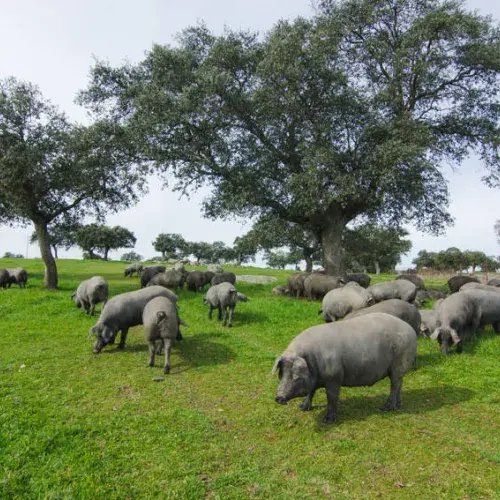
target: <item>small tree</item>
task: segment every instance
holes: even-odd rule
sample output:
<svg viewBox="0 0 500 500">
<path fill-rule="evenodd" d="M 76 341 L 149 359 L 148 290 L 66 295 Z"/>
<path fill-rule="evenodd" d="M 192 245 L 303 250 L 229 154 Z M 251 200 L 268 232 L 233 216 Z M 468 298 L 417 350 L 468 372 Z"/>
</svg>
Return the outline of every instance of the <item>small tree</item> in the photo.
<svg viewBox="0 0 500 500">
<path fill-rule="evenodd" d="M 208 262 L 211 260 L 212 250 L 212 245 L 207 242 L 187 242 L 186 245 L 186 255 L 193 255 L 197 261 L 202 262 Z"/>
<path fill-rule="evenodd" d="M 17 259 L 21 259 L 25 257 L 21 254 L 17 254 L 10 252 L 5 252 L 3 256 L 3 258 Z"/>
<path fill-rule="evenodd" d="M 250 261 L 255 262 L 255 257 L 257 253 L 258 249 L 258 243 L 255 239 L 253 233 L 248 233 L 240 237 L 236 237 L 233 243 L 233 247 L 232 249 L 235 261 L 240 267 L 243 263 L 247 263 Z"/>
<path fill-rule="evenodd" d="M 436 269 L 436 265 L 437 253 L 435 252 L 429 252 L 425 250 L 420 250 L 417 255 L 417 257 L 411 262 L 419 269 L 424 268 Z"/>
<path fill-rule="evenodd" d="M 61 248 L 68 250 L 76 245 L 76 232 L 80 226 L 78 223 L 72 220 L 68 220 L 68 218 L 63 218 L 60 220 L 56 220 L 48 226 L 49 241 L 56 260 L 58 257 L 58 250 Z M 30 243 L 38 243 L 38 236 L 36 230 L 31 234 Z"/>
<path fill-rule="evenodd" d="M 21 224 L 33 223 L 45 269 L 44 284 L 46 288 L 55 289 L 58 284 L 57 266 L 51 251 L 50 224 L 66 215 L 79 219 L 82 214 L 99 216 L 105 210 L 115 212 L 129 206 L 137 200 L 136 187 L 141 187 L 142 171 L 138 171 L 135 155 L 124 145 L 130 142 L 124 137 L 125 131 L 116 122 L 96 123 L 88 127 L 77 126 L 70 123 L 64 114 L 42 97 L 37 86 L 8 77 L 0 83 L 0 223 Z"/>
<path fill-rule="evenodd" d="M 124 253 L 120 258 L 121 261 L 133 262 L 137 262 L 142 260 L 143 258 L 142 256 L 134 251 L 129 251 L 131 252 Z"/>
<path fill-rule="evenodd" d="M 112 249 L 127 248 L 132 247 L 136 244 L 136 239 L 132 232 L 127 229 L 120 226 L 111 227 L 95 224 L 89 224 L 78 229 L 76 233 L 76 242 L 84 251 L 88 252 L 90 258 L 96 258 L 95 250 L 102 251 L 104 260 L 108 260 L 109 251 Z"/>
<path fill-rule="evenodd" d="M 267 263 L 268 267 L 282 269 L 284 269 L 289 262 L 289 254 L 283 250 L 279 250 L 275 251 L 266 251 L 264 258 Z"/>
<path fill-rule="evenodd" d="M 175 259 L 184 256 L 187 248 L 186 243 L 182 235 L 174 233 L 160 233 L 152 243 L 155 250 L 162 253 L 163 260 L 166 260 L 170 258 Z"/>
</svg>

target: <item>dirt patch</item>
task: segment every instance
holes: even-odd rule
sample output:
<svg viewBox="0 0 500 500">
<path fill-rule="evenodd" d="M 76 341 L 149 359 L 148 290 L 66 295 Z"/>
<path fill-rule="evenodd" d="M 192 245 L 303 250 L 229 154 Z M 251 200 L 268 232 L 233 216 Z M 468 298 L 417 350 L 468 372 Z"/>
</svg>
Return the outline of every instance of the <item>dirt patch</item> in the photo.
<svg viewBox="0 0 500 500">
<path fill-rule="evenodd" d="M 237 275 L 236 278 L 237 283 L 238 281 L 250 283 L 265 284 L 278 281 L 277 280 L 277 278 L 272 276 L 254 275 Z"/>
</svg>

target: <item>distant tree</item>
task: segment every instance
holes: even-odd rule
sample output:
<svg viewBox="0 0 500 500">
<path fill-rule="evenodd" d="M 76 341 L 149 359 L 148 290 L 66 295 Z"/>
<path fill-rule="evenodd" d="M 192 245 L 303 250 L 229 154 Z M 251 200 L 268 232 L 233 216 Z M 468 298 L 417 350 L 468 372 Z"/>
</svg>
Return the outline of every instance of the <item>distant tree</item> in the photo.
<svg viewBox="0 0 500 500">
<path fill-rule="evenodd" d="M 19 259 L 23 259 L 25 257 L 21 254 L 17 254 L 10 252 L 5 252 L 3 256 L 3 258 Z"/>
<path fill-rule="evenodd" d="M 193 255 L 197 261 L 202 262 L 208 262 L 211 260 L 212 252 L 212 244 L 205 242 L 186 242 L 186 255 Z"/>
<path fill-rule="evenodd" d="M 282 250 L 275 251 L 269 251 L 265 252 L 264 258 L 268 266 L 272 268 L 284 269 L 289 262 L 289 253 Z"/>
<path fill-rule="evenodd" d="M 455 247 L 451 247 L 447 249 L 439 252 L 438 251 L 436 258 L 436 266 L 438 270 L 458 271 L 461 273 L 463 269 L 469 267 L 467 257 L 463 254 L 461 250 Z"/>
<path fill-rule="evenodd" d="M 414 0 L 318 0 L 314 19 L 279 20 L 265 35 L 227 30 L 218 37 L 202 25 L 184 30 L 176 47 L 155 45 L 139 63 L 115 67 L 100 61 L 92 69 L 90 86 L 80 99 L 112 122 L 123 123 L 135 132 L 132 145 L 161 171 L 175 174 L 184 193 L 206 183 L 213 191 L 204 204 L 207 217 L 273 215 L 314 232 L 322 247 L 327 274 L 343 272 L 342 236 L 346 225 L 364 213 L 398 224 L 413 220 L 424 231 L 437 232 L 452 220 L 447 211 L 449 195 L 442 167 L 446 161 L 458 166 L 475 150 L 489 171 L 486 180 L 492 187 L 500 184 L 498 145 L 500 114 L 498 98 L 500 87 L 500 31 L 492 19 L 466 9 L 461 1 Z"/>
<path fill-rule="evenodd" d="M 133 262 L 142 261 L 143 257 L 139 254 L 134 251 L 129 251 L 131 252 L 124 253 L 120 258 L 121 261 Z"/>
<path fill-rule="evenodd" d="M 343 244 L 346 252 L 351 260 L 358 263 L 363 269 L 374 270 L 376 274 L 393 270 L 403 255 L 410 251 L 412 245 L 411 241 L 405 238 L 409 234 L 404 228 L 386 228 L 369 222 L 352 229 L 347 229 L 344 234 Z"/>
<path fill-rule="evenodd" d="M 299 260 L 304 260 L 306 264 L 306 271 L 312 272 L 313 262 L 322 261 L 322 250 L 320 242 L 313 231 L 304 229 L 304 227 L 292 222 L 288 222 L 273 216 L 267 216 L 259 219 L 253 226 L 251 230 L 247 233 L 249 238 L 257 243 L 261 249 L 269 251 L 276 248 L 288 247 L 294 255 L 301 255 Z"/>
<path fill-rule="evenodd" d="M 54 254 L 56 260 L 58 257 L 58 250 L 61 248 L 68 250 L 76 245 L 76 232 L 80 226 L 76 221 L 66 218 L 62 218 L 61 220 L 56 220 L 48 226 L 48 232 L 49 242 Z M 38 236 L 35 230 L 30 237 L 30 243 L 38 243 Z"/>
<path fill-rule="evenodd" d="M 103 259 L 108 260 L 109 251 L 113 249 L 126 248 L 134 247 L 136 239 L 132 232 L 127 229 L 120 226 L 111 227 L 95 224 L 89 224 L 78 229 L 76 233 L 76 242 L 84 251 L 88 252 L 90 258 L 94 258 L 95 250 L 100 250 L 103 254 Z"/>
<path fill-rule="evenodd" d="M 44 99 L 36 86 L 13 78 L 8 78 L 0 82 L 0 223 L 21 224 L 33 223 L 45 269 L 44 284 L 46 288 L 55 289 L 58 284 L 57 266 L 52 254 L 49 225 L 66 214 L 77 219 L 81 216 L 101 215 L 103 210 L 115 212 L 128 207 L 138 199 L 136 189 L 141 189 L 142 172 L 133 152 L 128 148 L 129 140 L 124 137 L 125 131 L 117 122 L 95 123 L 87 127 L 72 125 L 57 108 Z"/>
<path fill-rule="evenodd" d="M 175 233 L 160 233 L 152 243 L 155 250 L 162 253 L 163 260 L 180 258 L 184 256 L 187 248 L 186 243 L 182 235 Z"/>
<path fill-rule="evenodd" d="M 429 252 L 425 250 L 420 250 L 417 255 L 417 257 L 411 262 L 419 269 L 423 268 L 427 268 L 436 269 L 436 264 L 437 252 Z"/>
<path fill-rule="evenodd" d="M 258 251 L 259 247 L 258 243 L 255 238 L 253 233 L 250 232 L 240 237 L 236 237 L 233 243 L 232 252 L 237 265 L 241 266 L 243 263 L 247 263 L 251 261 L 255 263 L 255 257 Z"/>
<path fill-rule="evenodd" d="M 227 246 L 224 242 L 220 241 L 214 241 L 211 245 L 211 261 L 215 263 L 230 261 L 233 256 L 232 249 Z"/>
</svg>

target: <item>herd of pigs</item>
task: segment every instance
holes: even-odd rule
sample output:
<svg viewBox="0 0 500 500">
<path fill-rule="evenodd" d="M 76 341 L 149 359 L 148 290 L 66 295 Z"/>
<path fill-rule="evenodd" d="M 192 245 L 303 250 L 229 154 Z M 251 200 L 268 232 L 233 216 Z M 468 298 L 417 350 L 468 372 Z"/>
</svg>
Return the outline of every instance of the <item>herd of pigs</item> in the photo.
<svg viewBox="0 0 500 500">
<path fill-rule="evenodd" d="M 393 281 L 370 285 L 370 277 L 365 274 L 354 274 L 336 277 L 314 272 L 291 275 L 286 285 L 274 288 L 272 293 L 323 301 L 321 309 L 325 324 L 310 327 L 295 337 L 274 365 L 272 373 L 279 372 L 279 384 L 275 401 L 281 404 L 298 397 L 304 397 L 300 409 L 309 411 L 316 389 L 325 387 L 327 398 L 327 411 L 323 421 L 330 424 L 337 418 L 337 404 L 341 386 L 370 386 L 389 376 L 391 385 L 389 397 L 382 410 L 392 410 L 401 407 L 402 378 L 416 364 L 417 336 L 424 336 L 438 341 L 443 354 L 449 354 L 452 345 L 460 353 L 468 336 L 475 334 L 480 327 L 492 325 L 496 334 L 500 333 L 500 279 L 496 278 L 483 285 L 470 276 L 454 276 L 447 282 L 451 293 L 447 296 L 440 290 L 426 290 L 422 279 L 414 274 L 400 275 Z M 165 350 L 164 373 L 170 373 L 170 354 L 175 341 L 183 338 L 179 327 L 185 324 L 179 316 L 176 291 L 185 287 L 194 292 L 203 291 L 206 285 L 210 285 L 204 299 L 210 320 L 214 309 L 218 309 L 219 320 L 231 327 L 234 309 L 239 301 L 247 302 L 247 297 L 236 290 L 234 273 L 224 272 L 220 266 L 209 266 L 209 270 L 187 272 L 181 263 L 168 270 L 163 266 L 143 267 L 142 263 L 133 263 L 125 269 L 124 276 L 140 276 L 140 290 L 119 294 L 108 300 L 109 288 L 104 278 L 96 276 L 82 282 L 72 296 L 77 306 L 94 316 L 96 303 L 103 304 L 99 320 L 90 330 L 89 336 L 96 335 L 93 351 L 97 355 L 107 344 L 114 344 L 116 335 L 121 332 L 119 348 L 124 348 L 129 328 L 142 324 L 149 350 L 149 366 L 154 366 L 155 356 Z M 0 269 L 0 287 L 6 288 L 14 284 L 25 288 L 28 277 L 25 268 Z M 426 299 L 437 299 L 433 309 L 418 309 Z"/>
</svg>

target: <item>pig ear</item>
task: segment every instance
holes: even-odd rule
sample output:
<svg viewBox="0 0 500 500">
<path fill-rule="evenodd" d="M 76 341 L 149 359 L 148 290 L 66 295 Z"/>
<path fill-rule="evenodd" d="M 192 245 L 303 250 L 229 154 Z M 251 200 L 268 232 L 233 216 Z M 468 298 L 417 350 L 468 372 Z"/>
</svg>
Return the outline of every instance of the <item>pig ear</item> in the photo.
<svg viewBox="0 0 500 500">
<path fill-rule="evenodd" d="M 279 368 L 283 358 L 282 356 L 281 356 L 277 358 L 271 372 L 271 375 L 274 375 Z"/>
<path fill-rule="evenodd" d="M 92 335 L 96 335 L 97 325 L 93 326 L 89 331 L 88 338 L 89 340 Z"/>
<path fill-rule="evenodd" d="M 109 343 L 113 337 L 113 333 L 111 329 L 106 327 L 102 329 L 101 335 L 102 339 L 107 343 Z"/>
<path fill-rule="evenodd" d="M 292 379 L 296 380 L 297 379 L 305 376 L 308 372 L 308 368 L 307 363 L 305 359 L 297 356 L 294 360 L 292 367 Z"/>
<path fill-rule="evenodd" d="M 437 340 L 440 333 L 440 328 L 436 328 L 432 334 L 431 336 L 430 334 L 430 339 L 435 340 Z"/>
<path fill-rule="evenodd" d="M 456 331 L 452 329 L 450 329 L 450 333 L 454 344 L 458 344 L 461 341 Z"/>
</svg>

